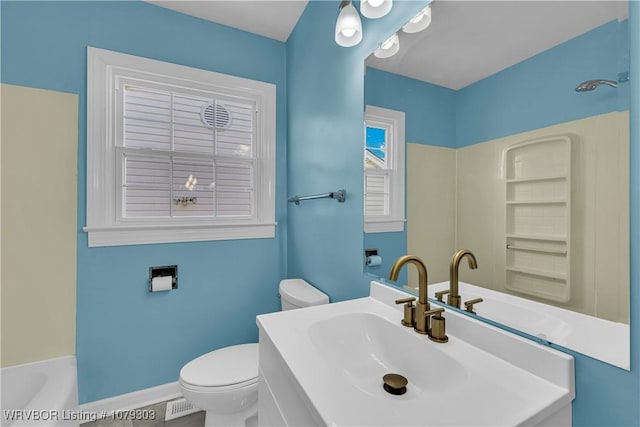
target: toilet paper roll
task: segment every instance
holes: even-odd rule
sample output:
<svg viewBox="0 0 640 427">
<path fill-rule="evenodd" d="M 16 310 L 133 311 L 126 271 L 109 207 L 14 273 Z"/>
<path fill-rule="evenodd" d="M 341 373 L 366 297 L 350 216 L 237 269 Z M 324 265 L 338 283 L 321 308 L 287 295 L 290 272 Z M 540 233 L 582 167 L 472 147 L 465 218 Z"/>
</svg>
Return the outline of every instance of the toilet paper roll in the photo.
<svg viewBox="0 0 640 427">
<path fill-rule="evenodd" d="M 151 284 L 151 292 L 167 291 L 172 289 L 173 281 L 173 276 L 159 276 L 152 278 Z"/>
<path fill-rule="evenodd" d="M 366 265 L 369 266 L 378 266 L 382 264 L 382 260 L 381 256 L 375 255 L 371 255 L 373 256 L 368 256 L 366 259 Z"/>
</svg>

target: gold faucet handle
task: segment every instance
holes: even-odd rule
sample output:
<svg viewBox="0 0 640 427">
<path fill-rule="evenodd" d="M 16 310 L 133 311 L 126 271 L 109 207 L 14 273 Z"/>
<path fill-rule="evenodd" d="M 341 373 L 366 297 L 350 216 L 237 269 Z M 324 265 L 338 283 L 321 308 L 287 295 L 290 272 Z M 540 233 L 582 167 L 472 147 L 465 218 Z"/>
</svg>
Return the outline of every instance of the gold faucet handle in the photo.
<svg viewBox="0 0 640 427">
<path fill-rule="evenodd" d="M 441 308 L 436 308 L 425 312 L 424 315 L 430 317 L 428 316 L 441 317 L 439 314 L 444 312 L 445 311 L 444 308 L 440 307 Z"/>
<path fill-rule="evenodd" d="M 430 317 L 432 316 L 431 323 L 431 327 L 428 334 L 430 340 L 440 343 L 444 343 L 448 342 L 448 338 L 446 334 L 445 327 L 445 318 L 441 315 L 445 310 L 441 307 L 435 309 L 429 310 L 424 313 L 425 316 Z"/>
<path fill-rule="evenodd" d="M 406 297 L 408 298 L 404 298 L 396 300 L 395 299 L 395 304 L 403 304 L 407 303 L 410 305 L 417 299 L 414 297 Z"/>
<path fill-rule="evenodd" d="M 443 302 L 443 296 L 447 294 L 449 294 L 450 290 L 444 290 L 436 292 L 435 293 L 435 297 L 436 297 L 438 301 Z"/>
<path fill-rule="evenodd" d="M 407 298 L 399 299 L 394 302 L 397 304 L 405 304 L 404 309 L 404 316 L 401 322 L 403 326 L 409 327 L 413 327 L 415 324 L 415 308 L 412 303 L 417 299 L 414 297 L 409 297 Z"/>
<path fill-rule="evenodd" d="M 466 311 L 470 313 L 476 314 L 473 310 L 473 305 L 479 303 L 483 301 L 483 298 L 477 298 L 464 302 L 465 308 Z"/>
</svg>

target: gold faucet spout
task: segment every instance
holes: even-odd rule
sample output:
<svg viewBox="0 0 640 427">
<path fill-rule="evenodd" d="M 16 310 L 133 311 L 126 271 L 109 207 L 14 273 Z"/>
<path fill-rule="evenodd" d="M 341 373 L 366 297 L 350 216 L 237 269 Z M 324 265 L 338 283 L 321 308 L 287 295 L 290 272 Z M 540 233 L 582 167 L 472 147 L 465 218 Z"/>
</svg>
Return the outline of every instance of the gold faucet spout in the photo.
<svg viewBox="0 0 640 427">
<path fill-rule="evenodd" d="M 457 308 L 460 308 L 460 303 L 461 299 L 459 293 L 459 265 L 463 258 L 467 256 L 469 269 L 477 269 L 477 261 L 473 253 L 467 249 L 460 249 L 453 257 L 450 267 L 450 288 L 448 296 L 448 304 Z"/>
<path fill-rule="evenodd" d="M 420 258 L 414 255 L 406 255 L 397 259 L 394 263 L 389 274 L 389 279 L 395 281 L 398 279 L 399 273 L 403 266 L 409 263 L 415 265 L 418 271 L 419 288 L 418 297 L 418 302 L 415 308 L 415 321 L 414 330 L 419 333 L 424 334 L 428 334 L 430 323 L 430 317 L 423 314 L 431 309 L 428 301 L 427 292 L 428 275 L 426 266 Z"/>
<path fill-rule="evenodd" d="M 424 262 L 418 257 L 414 255 L 404 255 L 396 260 L 392 266 L 389 275 L 389 280 L 396 281 L 403 266 L 409 263 L 415 265 L 418 271 L 419 289 L 418 302 L 422 304 L 428 303 L 427 291 L 428 273 Z"/>
</svg>

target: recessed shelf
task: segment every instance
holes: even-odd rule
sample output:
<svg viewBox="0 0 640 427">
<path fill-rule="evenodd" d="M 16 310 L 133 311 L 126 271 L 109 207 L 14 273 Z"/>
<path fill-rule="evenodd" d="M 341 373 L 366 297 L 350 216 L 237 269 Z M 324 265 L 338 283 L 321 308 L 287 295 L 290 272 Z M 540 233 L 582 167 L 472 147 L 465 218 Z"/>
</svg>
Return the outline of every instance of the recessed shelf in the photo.
<svg viewBox="0 0 640 427">
<path fill-rule="evenodd" d="M 539 205 L 558 204 L 563 205 L 567 204 L 567 200 L 528 200 L 526 201 L 507 201 L 506 204 L 509 205 Z"/>
<path fill-rule="evenodd" d="M 506 270 L 514 272 L 526 274 L 534 276 L 538 276 L 552 279 L 560 281 L 566 281 L 566 275 L 553 272 L 528 268 L 507 266 Z"/>
<path fill-rule="evenodd" d="M 510 250 L 522 251 L 531 252 L 535 252 L 554 255 L 561 255 L 566 256 L 568 251 L 564 250 L 558 250 L 543 248 L 530 247 L 507 244 L 506 248 Z"/>
<path fill-rule="evenodd" d="M 558 180 L 563 180 L 567 179 L 567 175 L 558 175 L 556 176 L 531 177 L 521 178 L 507 179 L 506 182 L 508 184 L 514 183 L 533 182 L 547 181 Z"/>
<path fill-rule="evenodd" d="M 506 238 L 522 239 L 529 240 L 548 241 L 559 242 L 563 242 L 567 241 L 567 237 L 565 236 L 540 235 L 535 235 L 513 234 L 506 234 Z"/>
<path fill-rule="evenodd" d="M 505 162 L 506 179 L 505 192 L 505 212 L 506 216 L 505 251 L 506 288 L 518 292 L 557 302 L 567 302 L 570 297 L 570 246 L 571 212 L 571 141 L 568 136 L 560 135 L 522 142 L 506 149 Z"/>
</svg>

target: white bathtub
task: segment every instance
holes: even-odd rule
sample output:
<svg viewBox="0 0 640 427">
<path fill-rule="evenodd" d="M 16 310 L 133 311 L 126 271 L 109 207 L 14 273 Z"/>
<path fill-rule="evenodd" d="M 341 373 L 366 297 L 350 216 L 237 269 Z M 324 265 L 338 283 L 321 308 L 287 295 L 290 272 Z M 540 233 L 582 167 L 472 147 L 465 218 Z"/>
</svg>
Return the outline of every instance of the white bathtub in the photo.
<svg viewBox="0 0 640 427">
<path fill-rule="evenodd" d="M 74 426 L 92 419 L 78 420 L 80 414 L 76 411 L 78 404 L 76 357 L 68 356 L 15 366 L 0 369 L 1 394 L 0 399 L 2 410 L 0 425 L 5 426 Z"/>
<path fill-rule="evenodd" d="M 545 341 L 556 344 L 627 370 L 630 369 L 630 335 L 629 325 L 596 318 L 579 313 L 487 289 L 460 281 L 459 292 L 463 301 L 481 297 L 484 301 L 474 306 L 474 311 L 480 316 L 528 334 Z M 434 292 L 449 288 L 449 281 L 430 285 L 428 289 L 429 297 L 435 299 Z"/>
</svg>

